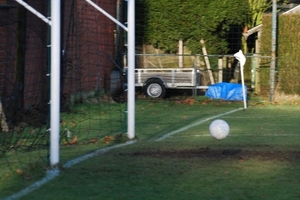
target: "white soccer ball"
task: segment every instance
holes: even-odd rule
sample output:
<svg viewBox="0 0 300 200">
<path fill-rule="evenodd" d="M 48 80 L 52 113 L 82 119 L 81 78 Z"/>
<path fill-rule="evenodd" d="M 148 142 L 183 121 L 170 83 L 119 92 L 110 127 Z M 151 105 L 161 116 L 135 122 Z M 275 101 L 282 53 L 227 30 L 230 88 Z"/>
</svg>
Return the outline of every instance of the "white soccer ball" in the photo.
<svg viewBox="0 0 300 200">
<path fill-rule="evenodd" d="M 216 139 L 219 140 L 223 139 L 227 137 L 230 131 L 230 128 L 227 122 L 221 119 L 217 119 L 212 122 L 209 127 L 209 131 L 211 136 Z"/>
</svg>

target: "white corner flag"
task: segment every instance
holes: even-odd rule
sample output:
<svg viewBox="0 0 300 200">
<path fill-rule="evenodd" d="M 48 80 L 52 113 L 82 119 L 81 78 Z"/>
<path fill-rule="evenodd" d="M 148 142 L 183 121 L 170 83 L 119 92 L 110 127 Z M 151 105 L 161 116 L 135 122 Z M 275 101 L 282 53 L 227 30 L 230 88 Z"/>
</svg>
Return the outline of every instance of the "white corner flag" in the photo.
<svg viewBox="0 0 300 200">
<path fill-rule="evenodd" d="M 234 56 L 240 63 L 241 72 L 242 86 L 243 98 L 244 104 L 244 108 L 247 108 L 246 99 L 245 83 L 244 82 L 244 68 L 243 68 L 245 64 L 246 60 L 246 58 L 241 50 L 238 51 L 238 52 L 234 54 Z"/>
</svg>

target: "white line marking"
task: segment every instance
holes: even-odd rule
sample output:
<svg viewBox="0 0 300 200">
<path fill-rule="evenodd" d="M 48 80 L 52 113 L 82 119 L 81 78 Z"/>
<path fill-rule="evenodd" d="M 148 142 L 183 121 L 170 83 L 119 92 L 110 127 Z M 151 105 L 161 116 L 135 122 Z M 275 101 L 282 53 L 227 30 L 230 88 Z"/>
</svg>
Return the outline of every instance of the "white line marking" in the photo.
<svg viewBox="0 0 300 200">
<path fill-rule="evenodd" d="M 5 200 L 11 200 L 18 199 L 21 197 L 26 195 L 39 188 L 53 179 L 59 175 L 60 171 L 58 169 L 55 169 L 47 171 L 46 177 L 45 177 L 39 181 L 38 181 L 26 188 L 15 194 L 4 199 Z M 104 148 L 98 150 L 69 161 L 65 164 L 64 163 L 63 168 L 68 168 L 87 159 L 100 154 L 103 154 L 112 149 L 118 148 L 124 146 L 132 144 L 136 142 L 134 139 L 133 141 L 129 141 L 125 143 Z"/>
<path fill-rule="evenodd" d="M 76 164 L 85 160 L 96 155 L 103 154 L 112 149 L 118 148 L 124 146 L 135 143 L 136 141 L 137 140 L 133 140 L 122 144 L 116 145 L 109 147 L 105 147 L 107 148 L 100 149 L 96 151 L 85 155 L 69 161 L 64 165 L 63 166 L 64 168 L 68 168 L 74 165 L 75 164 Z"/>
<path fill-rule="evenodd" d="M 175 134 L 189 129 L 193 127 L 201 124 L 210 120 L 215 119 L 222 116 L 230 114 L 236 112 L 240 110 L 244 110 L 244 108 L 237 108 L 239 109 L 234 109 L 236 110 L 229 111 L 225 113 L 210 117 L 203 120 L 199 121 L 196 122 L 181 128 L 173 131 L 164 135 L 161 137 L 155 140 L 156 141 L 160 141 Z"/>
<path fill-rule="evenodd" d="M 9 200 L 18 199 L 23 196 L 26 195 L 42 186 L 43 185 L 50 181 L 59 175 L 59 170 L 57 169 L 53 169 L 55 170 L 51 170 L 47 171 L 46 177 L 45 177 L 41 180 L 36 182 L 28 187 L 13 195 L 4 199 L 5 200 Z"/>
</svg>

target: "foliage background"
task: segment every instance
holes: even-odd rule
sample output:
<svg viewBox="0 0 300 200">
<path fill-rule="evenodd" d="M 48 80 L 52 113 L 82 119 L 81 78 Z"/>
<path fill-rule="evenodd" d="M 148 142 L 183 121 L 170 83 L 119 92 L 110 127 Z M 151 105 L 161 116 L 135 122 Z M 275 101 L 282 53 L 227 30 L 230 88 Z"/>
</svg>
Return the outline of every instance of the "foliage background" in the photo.
<svg viewBox="0 0 300 200">
<path fill-rule="evenodd" d="M 291 15 L 280 15 L 278 19 L 277 52 L 278 59 L 277 62 L 277 85 L 276 92 L 283 93 L 289 95 L 300 95 L 300 86 L 299 82 L 300 70 L 300 59 L 299 57 L 300 51 L 299 47 L 300 43 L 298 39 L 300 36 L 299 30 L 300 26 L 299 14 L 295 14 Z M 271 15 L 265 15 L 263 18 L 263 28 L 261 42 L 261 51 L 266 54 L 270 55 L 271 43 L 272 17 Z M 259 75 L 260 83 L 260 90 L 262 95 L 269 95 L 270 59 L 262 59 L 260 66 L 260 77 Z"/>
<path fill-rule="evenodd" d="M 172 1 L 164 0 L 138 0 L 136 9 L 137 11 L 137 37 L 140 42 L 152 45 L 157 48 L 164 50 L 165 52 L 176 53 L 178 48 L 178 40 L 182 39 L 184 43 L 192 53 L 201 53 L 201 49 L 202 47 L 199 41 L 203 38 L 205 40 L 207 49 L 210 54 L 222 54 L 229 53 L 229 49 L 236 53 L 236 49 L 231 48 L 228 44 L 232 44 L 232 39 L 238 40 L 238 47 L 240 44 L 240 39 L 243 28 L 247 21 L 247 17 L 249 12 L 249 5 L 247 0 L 205 0 L 201 1 L 195 0 L 176 0 Z"/>
</svg>

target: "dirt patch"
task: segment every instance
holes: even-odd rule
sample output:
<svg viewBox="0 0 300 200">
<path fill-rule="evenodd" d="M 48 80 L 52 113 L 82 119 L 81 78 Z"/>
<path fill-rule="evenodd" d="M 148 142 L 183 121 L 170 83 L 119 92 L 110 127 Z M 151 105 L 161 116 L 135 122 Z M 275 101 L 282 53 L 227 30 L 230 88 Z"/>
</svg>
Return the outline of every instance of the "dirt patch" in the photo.
<svg viewBox="0 0 300 200">
<path fill-rule="evenodd" d="M 194 158 L 194 157 L 213 160 L 229 159 L 233 159 L 237 160 L 241 162 L 248 159 L 256 159 L 268 161 L 269 160 L 288 161 L 292 162 L 293 161 L 300 162 L 300 151 L 263 151 L 235 149 L 223 149 L 213 150 L 207 147 L 207 148 L 194 149 L 174 150 L 157 150 L 139 151 L 127 154 L 123 153 L 118 154 L 122 156 L 143 157 L 165 158 L 167 157 Z"/>
</svg>

